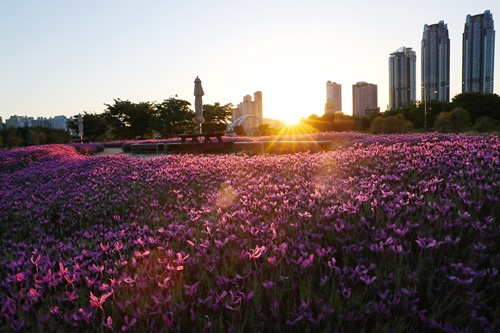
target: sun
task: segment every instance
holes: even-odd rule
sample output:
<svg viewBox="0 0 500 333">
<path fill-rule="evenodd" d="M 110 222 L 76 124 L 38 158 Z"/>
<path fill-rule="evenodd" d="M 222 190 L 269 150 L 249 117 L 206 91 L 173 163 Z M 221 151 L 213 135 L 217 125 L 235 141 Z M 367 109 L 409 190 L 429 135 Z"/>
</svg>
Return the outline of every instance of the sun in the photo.
<svg viewBox="0 0 500 333">
<path fill-rule="evenodd" d="M 299 124 L 302 118 L 301 116 L 294 114 L 290 114 L 285 117 L 285 121 L 287 126 L 291 126 Z"/>
<path fill-rule="evenodd" d="M 279 136 L 283 136 L 298 137 L 309 136 L 317 130 L 306 123 L 308 122 L 302 117 L 297 117 L 295 118 L 290 118 L 286 121 L 286 125 L 281 128 L 278 134 Z"/>
</svg>

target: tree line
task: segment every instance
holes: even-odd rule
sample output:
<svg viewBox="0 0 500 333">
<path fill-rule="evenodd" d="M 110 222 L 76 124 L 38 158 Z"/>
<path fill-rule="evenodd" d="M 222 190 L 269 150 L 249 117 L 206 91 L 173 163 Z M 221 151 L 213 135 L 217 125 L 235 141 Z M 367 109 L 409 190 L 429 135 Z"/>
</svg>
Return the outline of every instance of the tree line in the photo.
<svg viewBox="0 0 500 333">
<path fill-rule="evenodd" d="M 419 102 L 400 109 L 387 111 L 379 114 L 360 117 L 354 117 L 341 114 L 326 114 L 320 117 L 314 114 L 302 120 L 303 123 L 319 131 L 357 131 L 375 133 L 406 133 L 412 131 L 424 131 L 429 130 L 447 133 L 458 133 L 470 130 L 478 132 L 495 132 L 500 131 L 500 97 L 496 94 L 470 93 L 457 94 L 450 103 L 430 100 L 425 103 Z"/>
<path fill-rule="evenodd" d="M 171 138 L 179 134 L 196 132 L 199 128 L 199 124 L 194 123 L 195 113 L 190 107 L 190 102 L 172 97 L 160 103 L 154 102 L 142 102 L 134 103 L 128 100 L 114 99 L 114 104 L 105 104 L 106 108 L 102 113 L 83 112 L 84 137 L 92 141 L 105 141 L 162 138 Z M 227 123 L 231 121 L 232 113 L 232 103 L 222 105 L 217 102 L 212 105 L 208 104 L 203 105 L 203 116 L 206 120 L 202 125 L 203 132 L 222 132 L 226 130 Z M 68 127 L 74 131 L 78 132 L 78 124 L 75 115 L 74 119 L 68 121 Z"/>
<path fill-rule="evenodd" d="M 314 113 L 300 122 L 313 131 L 325 132 L 330 131 L 352 131 L 376 133 L 405 133 L 413 131 L 418 132 L 429 130 L 448 133 L 458 133 L 470 130 L 478 132 L 500 132 L 500 98 L 497 94 L 463 93 L 455 96 L 450 103 L 440 102 L 436 100 L 430 100 L 425 103 L 419 102 L 400 109 L 387 111 L 379 114 L 362 117 L 354 117 L 338 113 L 318 116 Z M 179 134 L 196 132 L 200 128 L 193 121 L 196 113 L 190 108 L 191 103 L 175 96 L 160 102 L 142 102 L 134 103 L 127 100 L 115 99 L 113 104 L 104 104 L 107 108 L 101 113 L 83 111 L 84 137 L 90 141 L 97 142 L 157 138 L 171 138 Z M 32 128 L 7 128 L 0 131 L 0 147 L 14 147 L 34 144 L 63 143 L 72 141 L 68 131 L 39 127 Z M 204 132 L 224 132 L 232 117 L 232 104 L 203 104 L 205 122 L 202 124 Z M 281 130 L 272 128 L 267 124 L 261 124 L 259 128 L 262 135 L 278 134 Z M 74 132 L 78 132 L 77 114 L 67 124 Z M 236 133 L 244 135 L 243 128 L 235 128 Z"/>
<path fill-rule="evenodd" d="M 70 133 L 62 129 L 58 129 L 36 126 L 34 127 L 11 127 L 0 130 L 0 148 L 8 148 L 25 146 L 30 145 L 52 144 L 61 143 L 68 143 L 72 141 Z"/>
</svg>

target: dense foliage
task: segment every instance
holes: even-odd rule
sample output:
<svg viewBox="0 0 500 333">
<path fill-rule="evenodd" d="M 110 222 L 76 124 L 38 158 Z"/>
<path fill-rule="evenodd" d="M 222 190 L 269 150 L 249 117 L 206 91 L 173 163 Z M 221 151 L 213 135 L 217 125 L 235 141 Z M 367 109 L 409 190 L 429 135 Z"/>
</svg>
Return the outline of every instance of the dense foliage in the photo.
<svg viewBox="0 0 500 333">
<path fill-rule="evenodd" d="M 59 143 L 67 143 L 72 141 L 70 133 L 64 130 L 44 127 L 34 126 L 36 127 L 5 128 L 7 129 L 0 130 L 0 148 L 4 147 L 6 148 L 19 147 L 29 145 L 56 144 Z"/>
<path fill-rule="evenodd" d="M 100 114 L 85 112 L 82 116 L 83 120 L 85 137 L 91 141 L 132 140 L 139 138 L 148 139 L 157 138 L 173 138 L 179 134 L 195 132 L 200 129 L 193 121 L 195 114 L 190 108 L 190 102 L 172 97 L 160 103 L 154 102 L 143 102 L 135 103 L 128 100 L 115 99 L 113 104 L 105 104 L 106 109 Z M 207 104 L 203 105 L 205 121 L 203 128 L 204 132 L 217 131 L 221 132 L 225 131 L 232 115 L 232 104 L 221 105 L 216 103 L 212 105 Z M 79 128 L 75 116 L 73 120 L 68 121 L 68 127 L 76 132 Z"/>
<path fill-rule="evenodd" d="M 85 138 L 92 142 L 99 142 L 108 140 L 108 135 L 109 125 L 105 119 L 104 114 L 100 114 L 83 111 L 82 118 L 84 126 L 84 132 Z M 78 115 L 73 115 L 75 116 L 67 121 L 67 127 L 73 131 L 73 133 L 79 133 L 78 120 Z"/>
<path fill-rule="evenodd" d="M 301 121 L 319 131 L 360 131 L 374 133 L 407 133 L 411 131 L 423 131 L 430 130 L 447 133 L 462 133 L 472 124 L 474 131 L 490 133 L 500 131 L 498 124 L 500 120 L 500 97 L 496 94 L 487 94 L 470 92 L 456 95 L 451 102 L 441 102 L 436 100 L 420 101 L 402 108 L 386 111 L 379 114 L 373 114 L 362 117 L 351 117 L 341 113 L 331 114 L 325 114 L 320 117 L 314 114 Z M 454 110 L 465 110 L 465 113 L 448 114 Z M 457 126 L 458 123 L 465 123 L 467 126 Z M 441 123 L 434 123 L 441 116 Z"/>
<path fill-rule="evenodd" d="M 366 136 L 331 134 L 339 150 L 321 153 L 272 156 L 206 156 L 174 155 L 138 159 L 126 155 L 86 156 L 65 145 L 46 146 L 38 153 L 51 158 L 23 158 L 24 150 L 0 151 L 0 162 L 7 158 L 23 161 L 16 168 L 0 169 L 0 331 L 194 331 L 339 332 L 392 331 L 495 332 L 500 330 L 499 224 L 500 210 L 500 139 L 494 136 L 416 135 Z"/>
</svg>

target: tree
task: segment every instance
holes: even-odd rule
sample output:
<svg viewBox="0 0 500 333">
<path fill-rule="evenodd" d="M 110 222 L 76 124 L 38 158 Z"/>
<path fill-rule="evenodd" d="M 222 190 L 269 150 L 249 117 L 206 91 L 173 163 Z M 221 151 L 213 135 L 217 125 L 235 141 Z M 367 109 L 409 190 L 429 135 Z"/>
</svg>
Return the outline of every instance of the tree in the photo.
<svg viewBox="0 0 500 333">
<path fill-rule="evenodd" d="M 108 125 L 106 119 L 105 114 L 90 113 L 86 111 L 82 114 L 84 129 L 84 136 L 93 142 L 98 141 L 102 141 L 105 139 L 108 129 Z M 76 133 L 78 133 L 78 128 L 77 115 L 73 116 L 73 119 L 67 120 L 67 127 L 74 131 Z"/>
<path fill-rule="evenodd" d="M 17 147 L 29 145 L 51 144 L 58 143 L 66 143 L 71 142 L 71 135 L 65 130 L 37 126 L 33 127 L 16 127 L 18 128 L 10 127 L 0 131 L 1 142 L 3 140 L 3 145 L 7 148 Z"/>
<path fill-rule="evenodd" d="M 452 131 L 451 128 L 451 117 L 450 112 L 441 112 L 436 118 L 435 120 L 434 127 L 435 130 L 442 133 L 449 133 Z"/>
<path fill-rule="evenodd" d="M 333 127 L 333 116 L 332 114 L 330 119 L 330 115 L 328 115 L 328 119 L 325 118 L 325 115 L 321 116 L 322 117 L 315 115 L 317 114 L 313 114 L 306 118 L 301 119 L 301 123 L 309 127 L 311 127 L 318 131 L 323 132 L 328 131 L 328 127 Z"/>
<path fill-rule="evenodd" d="M 19 147 L 25 145 L 25 141 L 22 136 L 22 133 L 20 133 L 19 128 L 9 127 L 2 131 L 3 143 L 4 147 L 8 148 Z"/>
<path fill-rule="evenodd" d="M 435 123 L 435 129 L 440 132 L 447 133 L 459 133 L 465 131 L 469 127 L 470 123 L 470 117 L 468 113 L 465 109 L 461 108 L 456 108 L 449 112 L 441 112 L 437 117 Z"/>
<path fill-rule="evenodd" d="M 500 130 L 499 126 L 499 122 L 495 119 L 485 116 L 478 118 L 475 123 L 473 129 L 478 132 L 492 132 Z"/>
<path fill-rule="evenodd" d="M 167 138 L 176 136 L 178 134 L 187 133 L 192 129 L 193 125 L 192 121 L 196 114 L 189 107 L 191 104 L 187 101 L 171 97 L 160 104 L 155 104 L 156 112 L 156 118 L 153 125 L 153 130 L 163 137 Z"/>
<path fill-rule="evenodd" d="M 273 132 L 270 126 L 270 124 L 266 123 L 261 123 L 263 124 L 259 124 L 258 128 L 261 135 L 262 136 L 267 136 L 272 135 L 272 131 Z"/>
<path fill-rule="evenodd" d="M 152 137 L 153 133 L 152 127 L 155 116 L 155 111 L 153 103 L 147 102 L 133 103 L 127 100 L 123 101 L 119 99 L 114 99 L 114 105 L 106 104 L 107 108 L 105 112 L 106 121 L 110 127 L 110 131 L 113 139 L 117 140 L 130 139 L 135 139 L 139 137 L 145 138 Z"/>
<path fill-rule="evenodd" d="M 463 132 L 469 128 L 470 126 L 470 122 L 471 122 L 469 114 L 466 110 L 460 107 L 454 109 L 450 112 L 451 118 L 451 122 L 452 128 L 455 133 L 459 133 Z"/>
<path fill-rule="evenodd" d="M 369 133 L 378 134 L 383 133 L 383 128 L 384 118 L 381 116 L 377 116 L 371 121 L 369 131 L 371 132 Z"/>
<path fill-rule="evenodd" d="M 33 131 L 31 138 L 32 144 L 37 145 L 47 144 L 47 137 L 46 133 L 42 132 Z"/>
<path fill-rule="evenodd" d="M 345 115 L 341 113 L 337 113 L 334 115 L 333 130 L 338 132 L 349 131 L 355 130 L 357 126 L 361 129 L 361 127 L 363 127 L 361 123 L 362 121 L 360 117 L 356 117 L 356 120 L 354 116 Z"/>
<path fill-rule="evenodd" d="M 468 92 L 456 95 L 452 100 L 452 102 L 455 108 L 460 107 L 464 109 L 468 112 L 471 119 L 474 123 L 478 118 L 485 117 L 489 117 L 500 121 L 500 97 L 496 94 L 487 94 L 476 92 Z"/>
<path fill-rule="evenodd" d="M 402 114 L 398 114 L 398 115 L 387 117 L 384 121 L 383 128 L 383 132 L 387 134 L 400 133 L 405 133 L 409 131 L 413 128 L 413 124 L 405 119 L 403 115 Z"/>
<path fill-rule="evenodd" d="M 246 136 L 246 134 L 243 126 L 239 125 L 237 127 L 236 125 L 233 129 L 237 136 Z"/>
<path fill-rule="evenodd" d="M 363 127 L 358 120 L 351 116 L 345 115 L 341 112 L 334 113 L 327 113 L 320 116 L 313 114 L 306 118 L 300 121 L 304 124 L 311 127 L 320 132 L 341 131 L 351 131 Z M 367 124 L 366 128 L 369 126 Z"/>
<path fill-rule="evenodd" d="M 227 124 L 231 121 L 233 104 L 229 103 L 224 105 L 220 105 L 217 101 L 214 105 L 209 105 L 207 104 L 203 105 L 203 116 L 205 121 L 202 125 L 203 132 L 224 132 L 227 128 Z"/>
<path fill-rule="evenodd" d="M 370 128 L 370 133 L 382 133 L 386 134 L 401 133 L 406 133 L 410 131 L 413 127 L 413 123 L 412 123 L 404 118 L 403 114 L 398 114 L 386 117 L 382 116 L 378 116 L 371 121 Z"/>
<path fill-rule="evenodd" d="M 48 144 L 61 143 L 66 143 L 71 142 L 71 136 L 69 132 L 65 130 L 61 129 L 57 129 L 44 127 L 33 127 L 32 130 L 32 134 L 29 135 L 39 135 L 43 138 L 45 135 L 46 142 L 44 142 Z"/>
<path fill-rule="evenodd" d="M 412 109 L 407 117 L 405 116 L 406 119 L 414 123 L 416 128 L 425 128 L 425 118 L 427 118 L 427 128 L 433 128 L 436 117 L 442 112 L 450 112 L 453 108 L 453 103 L 441 102 L 437 100 L 429 100 L 425 103 L 421 102 Z"/>
<path fill-rule="evenodd" d="M 358 116 L 352 116 L 352 127 L 345 130 L 365 132 L 369 131 L 371 121 L 380 114 L 370 114 L 372 115 Z"/>
<path fill-rule="evenodd" d="M 444 111 L 447 112 L 451 111 L 454 108 L 452 103 L 437 101 L 439 100 L 428 100 L 425 102 L 420 102 L 416 103 L 397 109 L 387 111 L 383 113 L 383 117 L 394 116 L 399 115 L 399 114 L 403 115 L 406 120 L 413 124 L 413 128 L 418 129 L 423 129 L 425 126 L 426 121 L 427 123 L 427 128 L 431 128 L 434 126 L 434 122 L 438 114 Z"/>
</svg>

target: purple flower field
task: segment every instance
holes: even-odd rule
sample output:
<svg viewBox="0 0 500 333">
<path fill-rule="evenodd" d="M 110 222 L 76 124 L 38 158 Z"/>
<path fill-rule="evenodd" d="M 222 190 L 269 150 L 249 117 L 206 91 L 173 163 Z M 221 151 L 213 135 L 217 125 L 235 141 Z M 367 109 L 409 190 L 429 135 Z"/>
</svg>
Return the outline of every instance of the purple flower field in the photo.
<svg viewBox="0 0 500 333">
<path fill-rule="evenodd" d="M 338 150 L 313 154 L 246 156 L 222 155 L 166 155 L 140 159 L 123 154 L 92 157 L 92 147 L 77 151 L 75 146 L 56 145 L 24 148 L 0 152 L 0 332 L 70 331 L 87 332 L 137 331 L 150 332 L 410 332 L 500 332 L 500 139 L 495 136 L 483 137 L 434 134 L 388 136 L 323 134 L 321 140 L 333 139 Z"/>
</svg>

